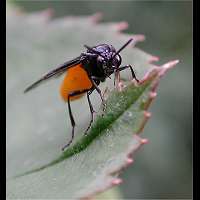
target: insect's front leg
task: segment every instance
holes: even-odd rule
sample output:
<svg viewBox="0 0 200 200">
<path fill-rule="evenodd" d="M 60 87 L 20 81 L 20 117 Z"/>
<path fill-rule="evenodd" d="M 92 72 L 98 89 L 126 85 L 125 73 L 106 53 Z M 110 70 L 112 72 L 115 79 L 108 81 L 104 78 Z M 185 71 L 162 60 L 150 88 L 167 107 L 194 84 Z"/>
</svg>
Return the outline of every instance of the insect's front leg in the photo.
<svg viewBox="0 0 200 200">
<path fill-rule="evenodd" d="M 128 68 L 131 70 L 132 78 L 135 79 L 139 84 L 139 81 L 136 76 L 134 71 L 131 65 L 127 65 L 122 67 L 121 67 L 116 70 L 117 71 L 119 72 L 124 70 Z"/>
<path fill-rule="evenodd" d="M 64 145 L 62 149 L 63 151 L 72 143 L 74 136 L 74 131 L 75 125 L 75 121 L 72 113 L 71 108 L 70 102 L 72 97 L 77 96 L 84 93 L 88 91 L 89 90 L 83 90 L 81 91 L 76 91 L 72 92 L 68 95 L 68 99 L 67 104 L 68 102 L 68 107 L 69 115 L 72 127 L 71 139 L 70 140 L 65 146 Z"/>
</svg>

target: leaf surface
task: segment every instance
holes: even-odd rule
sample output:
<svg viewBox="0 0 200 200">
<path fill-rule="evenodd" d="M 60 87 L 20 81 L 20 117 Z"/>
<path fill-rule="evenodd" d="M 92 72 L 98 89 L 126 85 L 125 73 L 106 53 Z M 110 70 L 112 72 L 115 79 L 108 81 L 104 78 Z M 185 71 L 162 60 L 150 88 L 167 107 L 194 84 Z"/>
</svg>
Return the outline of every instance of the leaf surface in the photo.
<svg viewBox="0 0 200 200">
<path fill-rule="evenodd" d="M 146 111 L 156 94 L 155 90 L 161 77 L 167 69 L 175 65 L 177 61 L 170 62 L 160 67 L 155 66 L 150 63 L 157 58 L 135 48 L 127 48 L 122 52 L 123 64 L 132 64 L 141 83 L 137 86 L 132 82 L 125 82 L 121 91 L 113 90 L 113 83 L 109 80 L 100 86 L 104 89 L 108 86 L 111 91 L 107 93 L 106 109 L 104 115 L 99 111 L 92 127 L 87 136 L 82 135 L 89 122 L 90 116 L 86 98 L 71 104 L 77 126 L 75 130 L 76 136 L 72 146 L 62 154 L 61 147 L 70 139 L 71 127 L 67 112 L 67 107 L 60 99 L 58 92 L 61 79 L 52 80 L 26 95 L 22 91 L 31 83 L 55 66 L 79 55 L 85 49 L 81 46 L 85 44 L 92 46 L 102 43 L 109 43 L 118 48 L 133 36 L 135 44 L 145 38 L 141 35 L 129 35 L 120 33 L 125 27 L 126 23 L 96 23 L 99 15 L 84 17 L 69 17 L 50 21 L 49 11 L 31 14 L 20 13 L 8 11 L 7 17 L 7 101 L 7 198 L 83 198 L 90 197 L 121 182 L 118 176 L 120 170 L 132 162 L 132 153 L 147 141 L 138 136 L 151 114 Z M 100 105 L 99 94 L 93 94 L 92 101 L 98 111 Z M 130 80 L 130 73 L 127 69 L 121 76 Z"/>
</svg>

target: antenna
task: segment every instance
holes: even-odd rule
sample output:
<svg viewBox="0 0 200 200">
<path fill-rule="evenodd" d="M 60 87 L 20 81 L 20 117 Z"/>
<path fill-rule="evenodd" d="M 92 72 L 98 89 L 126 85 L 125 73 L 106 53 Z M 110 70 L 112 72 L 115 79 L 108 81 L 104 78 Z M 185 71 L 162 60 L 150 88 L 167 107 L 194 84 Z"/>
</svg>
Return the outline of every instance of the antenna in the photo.
<svg viewBox="0 0 200 200">
<path fill-rule="evenodd" d="M 132 38 L 130 39 L 117 51 L 112 57 L 112 60 L 118 53 L 119 55 L 119 51 L 120 52 L 134 39 Z"/>
</svg>

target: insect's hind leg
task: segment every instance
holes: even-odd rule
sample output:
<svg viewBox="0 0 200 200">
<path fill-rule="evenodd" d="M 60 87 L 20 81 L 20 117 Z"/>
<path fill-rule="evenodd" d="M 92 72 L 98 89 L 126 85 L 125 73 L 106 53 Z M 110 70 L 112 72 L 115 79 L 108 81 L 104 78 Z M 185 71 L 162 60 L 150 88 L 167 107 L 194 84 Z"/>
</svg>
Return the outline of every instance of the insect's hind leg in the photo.
<svg viewBox="0 0 200 200">
<path fill-rule="evenodd" d="M 90 110 L 91 116 L 91 118 L 88 126 L 85 132 L 84 133 L 86 136 L 87 134 L 87 132 L 91 126 L 94 118 L 94 112 L 95 112 L 92 105 L 90 98 L 90 96 L 88 96 L 92 93 L 90 92 L 91 91 L 87 92 L 87 97 Z"/>
<path fill-rule="evenodd" d="M 66 145 L 62 147 L 62 151 L 64 151 L 72 142 L 74 138 L 74 134 L 75 122 L 71 109 L 70 100 L 71 97 L 77 96 L 84 93 L 88 91 L 89 90 L 83 90 L 81 91 L 75 91 L 71 93 L 68 95 L 68 99 L 67 104 L 68 102 L 68 107 L 69 115 L 72 127 L 71 139 L 70 140 Z"/>
</svg>

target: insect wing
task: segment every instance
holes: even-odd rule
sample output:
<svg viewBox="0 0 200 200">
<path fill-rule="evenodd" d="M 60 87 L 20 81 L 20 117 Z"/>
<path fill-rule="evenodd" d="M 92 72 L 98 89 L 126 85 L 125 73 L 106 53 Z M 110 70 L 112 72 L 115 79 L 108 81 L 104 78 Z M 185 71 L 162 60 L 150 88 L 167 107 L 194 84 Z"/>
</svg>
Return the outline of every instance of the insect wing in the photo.
<svg viewBox="0 0 200 200">
<path fill-rule="evenodd" d="M 81 58 L 80 56 L 72 60 L 66 62 L 62 64 L 55 69 L 51 71 L 43 76 L 38 80 L 25 89 L 24 92 L 25 93 L 38 86 L 38 85 L 46 80 L 50 79 L 51 77 L 60 76 L 62 74 L 68 69 L 76 65 L 81 63 Z"/>
</svg>

